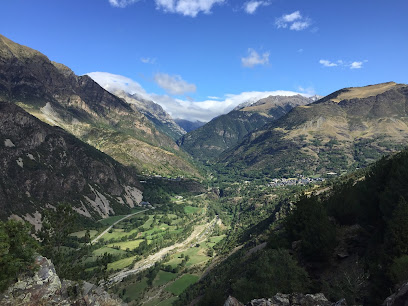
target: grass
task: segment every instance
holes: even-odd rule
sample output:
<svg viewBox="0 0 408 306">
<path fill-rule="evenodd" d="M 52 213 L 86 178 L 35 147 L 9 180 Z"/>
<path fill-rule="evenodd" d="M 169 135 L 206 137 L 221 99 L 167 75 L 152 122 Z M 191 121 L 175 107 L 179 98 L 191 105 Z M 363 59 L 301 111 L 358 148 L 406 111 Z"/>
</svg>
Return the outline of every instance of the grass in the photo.
<svg viewBox="0 0 408 306">
<path fill-rule="evenodd" d="M 175 301 L 179 298 L 177 297 L 174 297 L 167 299 L 163 301 L 156 305 L 159 306 L 172 306 L 174 301 Z"/>
<path fill-rule="evenodd" d="M 110 226 L 117 221 L 127 215 L 117 215 L 115 216 L 110 217 L 97 221 L 100 223 L 105 226 Z"/>
<path fill-rule="evenodd" d="M 126 287 L 126 294 L 124 295 L 124 299 L 129 298 L 131 299 L 129 300 L 134 300 L 139 298 L 143 292 L 147 287 L 147 279 L 145 278 L 144 277 L 141 281 L 134 284 L 132 284 Z"/>
<path fill-rule="evenodd" d="M 108 245 L 108 247 L 119 246 L 121 250 L 125 250 L 129 248 L 131 250 L 138 247 L 139 245 L 143 240 L 144 239 L 137 239 L 139 240 L 134 240 L 123 242 L 116 242 Z"/>
<path fill-rule="evenodd" d="M 82 230 L 84 231 L 80 231 L 69 234 L 69 236 L 74 236 L 78 238 L 83 238 L 85 236 L 86 230 Z M 95 230 L 91 230 L 89 231 L 90 233 L 90 237 L 93 238 L 98 232 Z"/>
<path fill-rule="evenodd" d="M 133 261 L 136 257 L 137 256 L 133 256 L 131 257 L 125 258 L 108 264 L 108 270 L 116 270 L 123 269 L 129 266 L 133 263 Z"/>
<path fill-rule="evenodd" d="M 92 252 L 94 253 L 91 253 L 95 256 L 101 256 L 105 253 L 106 253 L 114 255 L 121 255 L 126 253 L 125 251 L 119 250 L 104 246 L 104 247 L 98 249 Z"/>
<path fill-rule="evenodd" d="M 200 279 L 197 275 L 185 274 L 180 278 L 166 287 L 166 291 L 167 291 L 177 296 L 181 294 L 186 288 L 195 283 Z"/>
<path fill-rule="evenodd" d="M 160 270 L 155 279 L 153 283 L 154 286 L 161 286 L 176 278 L 178 275 L 177 273 L 173 273 Z"/>
<path fill-rule="evenodd" d="M 190 214 L 196 213 L 200 208 L 191 206 L 185 206 L 184 209 L 185 213 Z"/>
</svg>

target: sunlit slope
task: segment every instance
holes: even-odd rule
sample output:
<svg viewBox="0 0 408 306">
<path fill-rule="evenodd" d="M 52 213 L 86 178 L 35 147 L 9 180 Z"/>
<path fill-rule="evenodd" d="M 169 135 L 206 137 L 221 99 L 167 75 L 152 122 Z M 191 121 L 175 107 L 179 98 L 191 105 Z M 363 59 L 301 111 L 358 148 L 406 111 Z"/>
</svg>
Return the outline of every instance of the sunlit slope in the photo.
<svg viewBox="0 0 408 306">
<path fill-rule="evenodd" d="M 387 153 L 393 152 L 405 147 L 408 137 L 408 119 L 407 115 L 408 97 L 408 86 L 404 84 L 385 83 L 376 85 L 357 88 L 349 88 L 338 91 L 310 105 L 298 106 L 281 119 L 266 126 L 248 135 L 243 142 L 223 155 L 219 166 L 236 169 L 240 169 L 244 172 L 249 173 L 280 175 L 292 175 L 296 173 L 314 173 L 339 172 L 364 166 Z"/>
</svg>

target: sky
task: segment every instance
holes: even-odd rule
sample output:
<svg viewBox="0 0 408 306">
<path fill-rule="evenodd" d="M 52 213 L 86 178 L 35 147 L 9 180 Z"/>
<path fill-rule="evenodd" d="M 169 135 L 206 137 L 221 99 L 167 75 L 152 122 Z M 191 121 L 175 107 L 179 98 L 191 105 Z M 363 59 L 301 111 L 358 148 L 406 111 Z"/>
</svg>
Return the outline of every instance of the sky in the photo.
<svg viewBox="0 0 408 306">
<path fill-rule="evenodd" d="M 271 94 L 284 94 L 325 95 L 345 87 L 362 86 L 390 81 L 408 84 L 408 17 L 408 0 L 344 0 L 340 1 L 294 0 L 57 0 L 1 0 L 0 33 L 16 42 L 40 51 L 52 60 L 66 65 L 79 75 L 88 74 L 105 88 L 125 90 L 153 100 L 158 103 L 175 118 L 206 121 L 230 110 L 240 103 L 261 98 Z"/>
</svg>

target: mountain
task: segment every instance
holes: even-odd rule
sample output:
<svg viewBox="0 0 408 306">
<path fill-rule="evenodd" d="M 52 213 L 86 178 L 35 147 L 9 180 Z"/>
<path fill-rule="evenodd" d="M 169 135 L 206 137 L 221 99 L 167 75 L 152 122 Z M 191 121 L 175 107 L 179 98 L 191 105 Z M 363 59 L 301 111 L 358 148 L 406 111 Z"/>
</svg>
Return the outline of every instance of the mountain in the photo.
<svg viewBox="0 0 408 306">
<path fill-rule="evenodd" d="M 296 106 L 307 104 L 314 100 L 299 95 L 293 96 L 270 96 L 253 103 L 246 103 L 235 109 L 229 113 L 215 118 L 203 126 L 183 136 L 178 142 L 180 146 L 194 157 L 204 161 L 217 158 L 224 151 L 235 146 L 249 133 L 263 126 L 267 123 L 275 120 L 279 118 Z"/>
<path fill-rule="evenodd" d="M 110 92 L 128 103 L 135 109 L 145 115 L 155 126 L 162 133 L 166 134 L 174 140 L 176 140 L 186 133 L 186 131 L 178 125 L 164 109 L 160 105 L 156 103 L 151 100 L 145 99 L 141 97 L 136 94 L 130 94 L 120 90 L 115 90 Z"/>
<path fill-rule="evenodd" d="M 42 210 L 47 207 L 55 207 L 59 204 L 70 204 L 76 212 L 88 218 L 99 219 L 114 214 L 127 212 L 132 207 L 139 204 L 142 199 L 142 189 L 134 171 L 120 164 L 110 157 L 76 138 L 59 127 L 51 126 L 34 117 L 13 103 L 5 102 L 0 102 L 0 162 L 2 166 L 0 170 L 0 218 L 4 219 L 11 216 L 18 219 L 24 219 L 34 224 L 39 224 Z"/>
<path fill-rule="evenodd" d="M 187 133 L 197 129 L 202 126 L 205 125 L 206 122 L 198 121 L 191 121 L 183 119 L 175 119 L 174 121 L 183 129 L 187 132 Z"/>
<path fill-rule="evenodd" d="M 198 173 L 188 160 L 187 155 L 181 151 L 172 139 L 155 128 L 154 124 L 135 108 L 128 103 L 106 91 L 88 76 L 77 76 L 66 66 L 52 62 L 44 55 L 37 51 L 15 43 L 0 35 L 0 99 L 14 102 L 38 118 L 50 124 L 59 126 L 91 145 L 110 155 L 123 164 L 134 166 L 140 171 L 145 171 L 149 173 L 180 175 L 194 175 Z"/>
<path fill-rule="evenodd" d="M 347 88 L 333 93 L 312 104 L 296 107 L 286 115 L 278 120 L 269 124 L 250 134 L 237 146 L 224 154 L 221 158 L 220 166 L 243 169 L 246 173 L 261 173 L 276 176 L 282 175 L 286 176 L 298 173 L 321 173 L 332 172 L 339 173 L 343 171 L 365 166 L 385 154 L 399 150 L 405 146 L 408 139 L 408 116 L 407 109 L 408 85 L 390 82 L 363 87 Z"/>
</svg>

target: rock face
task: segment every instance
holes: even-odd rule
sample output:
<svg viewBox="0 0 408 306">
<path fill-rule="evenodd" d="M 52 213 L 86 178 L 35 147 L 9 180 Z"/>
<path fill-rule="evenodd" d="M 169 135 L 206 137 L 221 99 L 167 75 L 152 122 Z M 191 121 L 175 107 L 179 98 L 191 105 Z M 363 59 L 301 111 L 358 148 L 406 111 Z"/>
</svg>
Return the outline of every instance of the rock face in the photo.
<svg viewBox="0 0 408 306">
<path fill-rule="evenodd" d="M 332 303 L 326 299 L 323 293 L 311 294 L 302 294 L 298 293 L 286 294 L 277 293 L 274 297 L 266 299 L 255 299 L 246 304 L 245 306 L 294 306 L 347 306 L 346 301 L 342 300 L 336 303 Z M 223 306 L 243 306 L 245 305 L 241 303 L 233 297 L 229 296 Z"/>
<path fill-rule="evenodd" d="M 149 119 L 128 103 L 105 90 L 88 76 L 77 76 L 66 66 L 52 62 L 44 55 L 37 51 L 15 43 L 0 34 L 0 100 L 14 102 L 44 122 L 61 127 L 87 143 L 110 155 L 122 164 L 134 166 L 141 171 L 153 172 L 157 174 L 184 173 L 195 174 L 196 170 L 180 151 L 174 140 L 159 131 Z"/>
<path fill-rule="evenodd" d="M 178 142 L 179 145 L 193 156 L 204 161 L 208 160 L 215 159 L 224 151 L 235 146 L 249 133 L 279 118 L 284 115 L 296 106 L 310 103 L 314 100 L 300 95 L 294 96 L 271 96 L 258 101 L 249 105 L 244 104 L 227 114 L 215 118 L 203 126 L 184 135 Z"/>
<path fill-rule="evenodd" d="M 134 171 L 123 166 L 105 154 L 86 144 L 58 127 L 52 127 L 29 114 L 13 103 L 0 102 L 0 217 L 4 218 L 12 215 L 16 218 L 22 218 L 34 224 L 39 224 L 42 209 L 62 203 L 70 203 L 77 212 L 86 217 L 96 219 L 120 212 L 139 204 L 142 199 L 141 187 Z"/>
<path fill-rule="evenodd" d="M 121 98 L 131 105 L 131 107 L 135 109 L 145 115 L 155 126 L 158 130 L 176 140 L 186 133 L 171 117 L 160 105 L 150 100 L 145 99 L 141 97 L 136 94 L 129 94 L 123 91 L 110 91 L 115 95 Z"/>
<path fill-rule="evenodd" d="M 353 170 L 357 167 L 363 167 L 379 158 L 383 155 L 398 151 L 404 148 L 408 139 L 408 115 L 407 111 L 408 91 L 408 85 L 391 82 L 363 87 L 349 88 L 338 91 L 311 104 L 297 107 L 281 118 L 249 134 L 234 148 L 222 155 L 220 165 L 236 169 L 240 169 L 247 174 L 259 173 L 260 170 L 272 176 L 288 176 L 301 171 L 324 174 L 331 172 L 339 173 L 343 170 Z"/>
<path fill-rule="evenodd" d="M 382 305 L 385 306 L 407 306 L 408 304 L 408 282 L 400 286 L 396 293 L 395 293 L 386 299 Z"/>
<path fill-rule="evenodd" d="M 20 305 L 34 306 L 43 305 L 84 305 L 105 306 L 126 305 L 118 299 L 112 297 L 101 288 L 86 282 L 81 285 L 76 284 L 70 281 L 60 280 L 51 261 L 44 257 L 38 256 L 35 260 L 35 264 L 40 266 L 33 276 L 21 276 L 16 283 L 8 288 L 4 293 L 0 295 L 0 305 L 11 305 L 9 306 Z"/>
</svg>

